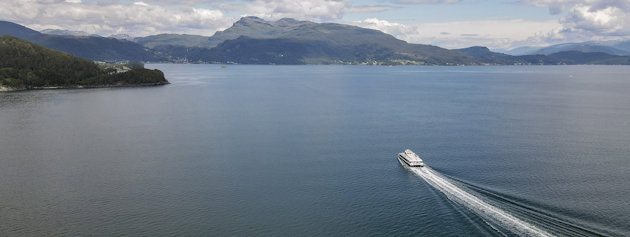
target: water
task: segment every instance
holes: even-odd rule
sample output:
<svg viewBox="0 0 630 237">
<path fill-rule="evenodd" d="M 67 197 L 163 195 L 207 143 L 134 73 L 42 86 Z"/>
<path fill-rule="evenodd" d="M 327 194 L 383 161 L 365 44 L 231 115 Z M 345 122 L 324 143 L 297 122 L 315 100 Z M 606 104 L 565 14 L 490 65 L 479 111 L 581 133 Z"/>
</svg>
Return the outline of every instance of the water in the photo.
<svg viewBox="0 0 630 237">
<path fill-rule="evenodd" d="M 163 87 L 32 91 L 0 94 L 0 236 L 122 235 L 291 236 L 363 236 L 367 235 L 430 236 L 554 235 L 567 236 L 627 236 L 630 232 L 630 89 L 630 67 L 610 66 L 432 67 L 294 66 L 258 66 L 178 65 L 147 65 L 162 70 L 173 84 Z M 422 169 L 404 169 L 396 159 L 396 154 L 408 147 L 419 153 L 429 167 Z"/>
<path fill-rule="evenodd" d="M 450 199 L 458 204 L 467 208 L 479 216 L 489 225 L 495 228 L 499 233 L 506 234 L 500 230 L 505 229 L 510 233 L 527 236 L 552 236 L 551 234 L 526 221 L 514 216 L 498 207 L 488 203 L 479 198 L 467 191 L 460 188 L 447 179 L 441 176 L 436 172 L 428 167 L 405 167 L 421 177 L 427 182 L 437 189 L 444 193 Z"/>
</svg>

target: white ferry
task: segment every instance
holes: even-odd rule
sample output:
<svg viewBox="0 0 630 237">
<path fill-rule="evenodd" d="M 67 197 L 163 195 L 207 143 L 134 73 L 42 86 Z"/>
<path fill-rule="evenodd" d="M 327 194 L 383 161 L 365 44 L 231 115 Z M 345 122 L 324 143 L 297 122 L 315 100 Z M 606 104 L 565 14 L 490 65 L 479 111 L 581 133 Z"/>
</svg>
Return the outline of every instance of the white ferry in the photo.
<svg viewBox="0 0 630 237">
<path fill-rule="evenodd" d="M 398 159 L 403 163 L 411 167 L 423 167 L 424 165 L 423 161 L 419 156 L 409 149 L 407 149 L 402 153 L 398 153 Z"/>
</svg>

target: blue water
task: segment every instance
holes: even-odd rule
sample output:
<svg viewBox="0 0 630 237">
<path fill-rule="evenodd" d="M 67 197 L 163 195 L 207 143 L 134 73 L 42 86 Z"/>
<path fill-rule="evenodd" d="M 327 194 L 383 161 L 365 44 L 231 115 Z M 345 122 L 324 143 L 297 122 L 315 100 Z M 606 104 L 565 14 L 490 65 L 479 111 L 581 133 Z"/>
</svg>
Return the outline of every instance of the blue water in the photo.
<svg viewBox="0 0 630 237">
<path fill-rule="evenodd" d="M 630 228 L 630 67 L 612 66 L 424 67 L 309 66 L 181 65 L 155 64 L 146 66 L 163 70 L 172 84 L 159 87 L 32 91 L 0 94 L 0 236 L 132 235 L 275 236 L 490 236 L 494 235 L 629 236 Z M 405 169 L 394 155 L 407 147 L 417 152 L 429 167 L 422 169 Z"/>
</svg>

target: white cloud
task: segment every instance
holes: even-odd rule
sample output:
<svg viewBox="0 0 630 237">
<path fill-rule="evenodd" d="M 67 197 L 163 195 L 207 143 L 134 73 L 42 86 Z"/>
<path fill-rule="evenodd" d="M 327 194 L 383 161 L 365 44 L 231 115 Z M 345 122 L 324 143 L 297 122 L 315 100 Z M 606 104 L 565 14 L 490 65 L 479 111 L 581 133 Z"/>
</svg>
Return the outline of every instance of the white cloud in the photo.
<svg viewBox="0 0 630 237">
<path fill-rule="evenodd" d="M 461 2 L 461 0 L 393 0 L 391 1 L 397 3 L 410 4 L 453 4 Z"/>
<path fill-rule="evenodd" d="M 598 9 L 587 5 L 579 4 L 572 7 L 568 15 L 561 20 L 567 31 L 584 31 L 599 34 L 609 35 L 628 34 L 630 31 L 630 16 L 627 11 L 630 11 L 630 6 L 626 8 L 621 8 L 617 6 L 606 6 L 608 7 Z"/>
<path fill-rule="evenodd" d="M 236 20 L 235 15 L 251 15 L 270 20 L 274 20 L 287 17 L 304 20 L 323 21 L 336 21 L 342 18 L 346 13 L 361 13 L 385 11 L 394 8 L 390 6 L 373 6 L 353 5 L 350 0 L 246 0 L 235 3 L 225 0 L 107 0 L 93 1 L 71 0 L 1 0 L 0 19 L 12 21 L 38 30 L 49 29 L 57 29 L 78 30 L 100 35 L 123 34 L 138 36 L 161 33 L 179 33 L 209 35 L 228 27 Z M 230 11 L 230 17 L 224 13 Z"/>
<path fill-rule="evenodd" d="M 525 5 L 530 5 L 540 7 L 548 7 L 551 14 L 558 14 L 565 10 L 566 9 L 568 5 L 572 5 L 578 3 L 576 2 L 580 2 L 580 0 L 522 0 L 519 2 Z"/>
<path fill-rule="evenodd" d="M 565 15 L 560 20 L 561 28 L 551 32 L 547 37 L 562 41 L 604 40 L 617 39 L 627 39 L 630 34 L 630 1 L 624 0 L 524 0 L 520 3 L 541 7 L 548 7 L 551 13 L 558 14 L 566 11 Z"/>
<path fill-rule="evenodd" d="M 386 6 L 380 5 L 382 6 L 353 6 L 345 10 L 347 11 L 344 12 L 351 13 L 357 13 L 376 12 L 380 12 L 389 10 L 396 9 L 396 7 L 390 6 Z"/>
<path fill-rule="evenodd" d="M 119 3 L 90 3 L 73 0 L 38 0 L 6 1 L 2 0 L 3 6 L 0 10 L 0 15 L 3 19 L 22 24 L 37 30 L 50 29 L 63 29 L 84 31 L 93 34 L 98 34 L 106 36 L 112 34 L 126 34 L 139 36 L 160 33 L 182 33 L 212 35 L 218 29 L 222 29 L 231 25 L 234 19 L 224 15 L 222 11 L 189 7 L 167 7 L 149 4 L 143 1 L 137 1 L 129 4 Z"/>
<path fill-rule="evenodd" d="M 134 2 L 133 5 L 144 6 L 148 6 L 150 5 L 144 2 L 140 2 L 142 1 L 138 2 Z"/>
<path fill-rule="evenodd" d="M 362 21 L 354 22 L 355 25 L 380 30 L 411 43 L 430 44 L 448 48 L 461 48 L 473 46 L 486 46 L 492 48 L 511 48 L 514 42 L 524 41 L 529 39 L 533 36 L 542 35 L 559 27 L 559 23 L 555 21 L 540 21 L 542 22 L 519 20 L 506 20 L 504 21 L 492 20 L 425 23 L 409 25 L 381 20 L 374 18 L 369 18 Z"/>
<path fill-rule="evenodd" d="M 143 2 L 144 2 L 151 5 L 177 5 L 182 6 L 180 5 L 191 6 L 198 6 L 200 5 L 213 3 L 220 2 L 224 2 L 227 0 L 143 0 Z"/>
<path fill-rule="evenodd" d="M 246 3 L 226 3 L 217 5 L 219 8 L 238 12 L 242 12 L 246 15 L 256 16 L 264 19 L 275 20 L 283 18 L 294 18 L 303 20 L 324 21 L 333 21 L 341 19 L 347 13 L 355 13 L 378 12 L 394 9 L 396 7 L 381 5 L 355 5 L 349 0 L 258 0 L 251 0 Z"/>
</svg>

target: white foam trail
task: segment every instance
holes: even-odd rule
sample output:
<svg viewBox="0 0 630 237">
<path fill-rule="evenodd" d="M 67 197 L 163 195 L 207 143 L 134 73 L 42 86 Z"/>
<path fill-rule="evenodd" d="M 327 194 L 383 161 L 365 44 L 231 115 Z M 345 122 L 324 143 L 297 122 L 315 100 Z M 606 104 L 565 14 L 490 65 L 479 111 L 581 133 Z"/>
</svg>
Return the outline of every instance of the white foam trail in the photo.
<svg viewBox="0 0 630 237">
<path fill-rule="evenodd" d="M 426 167 L 408 167 L 412 172 L 421 177 L 432 186 L 442 192 L 451 200 L 469 209 L 478 215 L 487 222 L 500 224 L 502 227 L 515 233 L 516 234 L 524 236 L 554 236 L 502 210 L 488 203 L 458 187 L 429 167 L 425 166 Z"/>
</svg>

